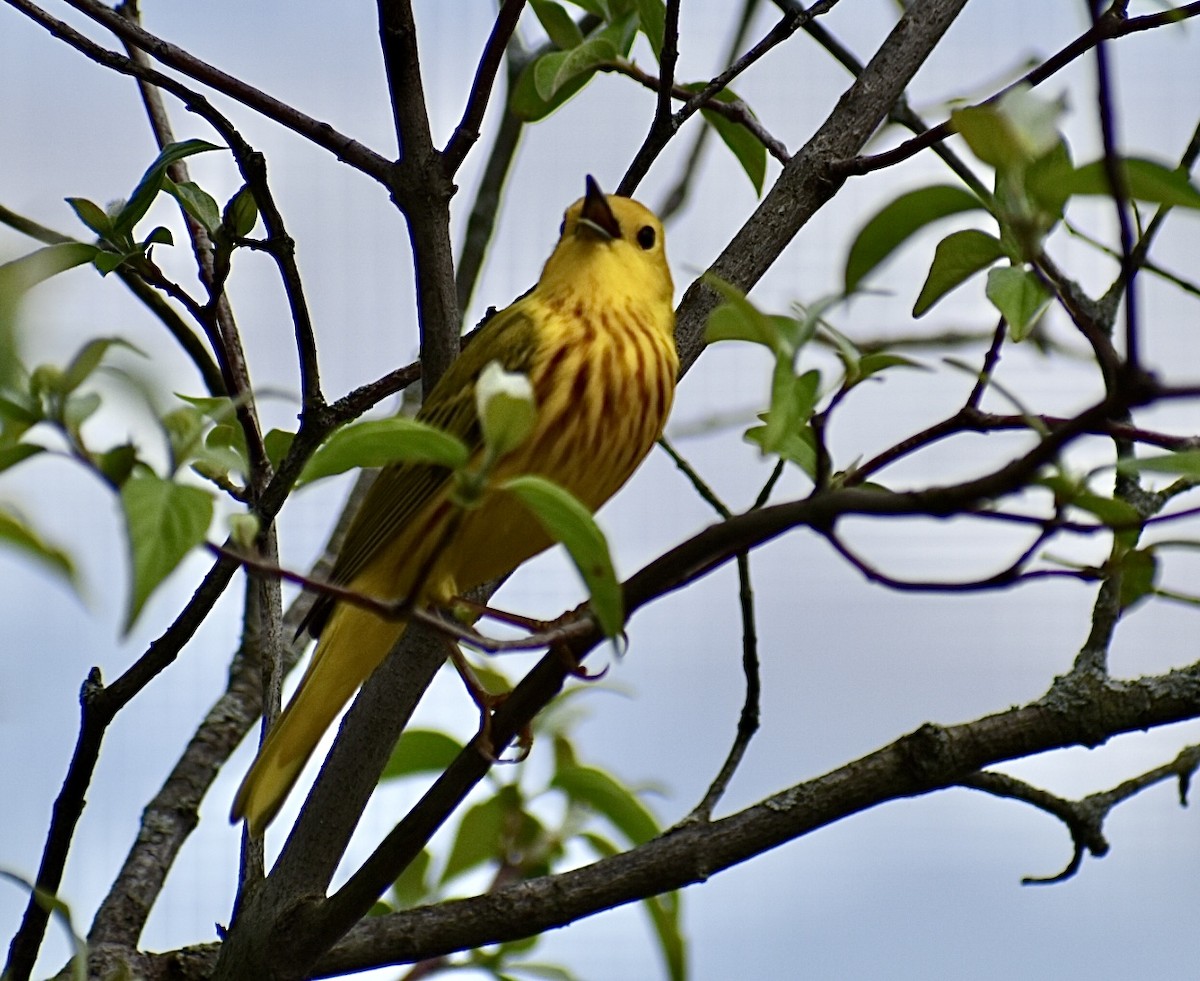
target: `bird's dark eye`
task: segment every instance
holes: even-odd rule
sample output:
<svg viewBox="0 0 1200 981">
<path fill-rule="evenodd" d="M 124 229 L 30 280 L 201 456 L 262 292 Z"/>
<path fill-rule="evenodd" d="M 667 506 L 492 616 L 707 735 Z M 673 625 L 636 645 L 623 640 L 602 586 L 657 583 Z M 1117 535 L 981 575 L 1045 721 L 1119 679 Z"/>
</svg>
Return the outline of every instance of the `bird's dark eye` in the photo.
<svg viewBox="0 0 1200 981">
<path fill-rule="evenodd" d="M 648 250 L 654 246 L 656 238 L 656 234 L 653 227 L 647 225 L 641 227 L 637 233 L 637 241 L 641 248 Z"/>
<path fill-rule="evenodd" d="M 565 217 L 560 225 L 559 233 L 560 237 L 564 234 L 566 225 Z"/>
</svg>

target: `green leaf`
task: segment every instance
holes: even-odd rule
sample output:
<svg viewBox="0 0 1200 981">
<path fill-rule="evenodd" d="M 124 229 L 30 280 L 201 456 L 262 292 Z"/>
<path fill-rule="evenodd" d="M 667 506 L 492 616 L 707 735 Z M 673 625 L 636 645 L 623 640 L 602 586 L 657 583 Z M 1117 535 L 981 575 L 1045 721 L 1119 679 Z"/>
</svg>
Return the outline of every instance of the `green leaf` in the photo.
<svg viewBox="0 0 1200 981">
<path fill-rule="evenodd" d="M 189 215 L 203 227 L 210 236 L 214 236 L 221 224 L 221 217 L 218 205 L 214 198 L 191 180 L 178 184 L 165 176 L 163 185 L 165 190 L 175 198 Z"/>
<path fill-rule="evenodd" d="M 230 200 L 226 205 L 223 216 L 223 224 L 229 235 L 235 238 L 246 238 L 254 228 L 258 219 L 258 210 L 256 201 L 248 185 L 244 185 Z"/>
<path fill-rule="evenodd" d="M 860 381 L 890 368 L 901 367 L 923 370 L 929 370 L 926 366 L 906 357 L 886 352 L 875 352 L 863 356 L 858 363 Z"/>
<path fill-rule="evenodd" d="M 1040 478 L 1037 482 L 1053 491 L 1057 503 L 1071 506 L 1087 512 L 1098 518 L 1100 522 L 1113 530 L 1118 543 L 1131 547 L 1137 542 L 1143 523 L 1141 515 L 1130 503 L 1117 498 L 1101 496 L 1089 490 L 1085 484 L 1059 474 L 1051 474 Z"/>
<path fill-rule="evenodd" d="M 355 423 L 339 429 L 316 451 L 303 470 L 298 484 L 307 484 L 319 479 L 362 467 L 380 467 L 397 461 L 435 464 L 452 469 L 459 469 L 468 462 L 469 454 L 465 445 L 451 434 L 407 417 L 392 418 Z"/>
<path fill-rule="evenodd" d="M 295 437 L 294 433 L 276 428 L 269 431 L 264 438 L 264 445 L 268 459 L 274 469 L 278 469 L 284 458 L 288 452 Z"/>
<path fill-rule="evenodd" d="M 30 894 L 38 906 L 57 919 L 68 936 L 72 952 L 68 969 L 71 981 L 88 981 L 88 943 L 76 930 L 72 922 L 72 915 L 70 907 L 65 901 L 6 869 L 0 869 L 0 877 L 20 887 Z"/>
<path fill-rule="evenodd" d="M 582 831 L 576 837 L 590 846 L 599 857 L 606 858 L 615 856 L 621 852 L 621 847 L 604 836 L 592 831 Z"/>
<path fill-rule="evenodd" d="M 555 965 L 537 963 L 529 961 L 522 961 L 510 964 L 510 969 L 518 973 L 514 975 L 507 974 L 497 975 L 498 981 L 524 981 L 529 978 L 536 979 L 540 981 L 578 981 L 578 976 L 571 971 Z M 504 946 L 511 947 L 511 943 Z"/>
<path fill-rule="evenodd" d="M 569 492 L 544 478 L 533 475 L 524 475 L 507 480 L 500 485 L 502 489 L 514 494 L 534 515 L 550 536 L 565 546 L 589 591 L 591 608 L 606 636 L 615 637 L 620 634 L 624 622 L 623 597 L 605 537 L 588 509 Z"/>
<path fill-rule="evenodd" d="M 235 416 L 235 408 L 232 399 L 226 396 L 211 397 L 207 396 L 188 396 L 176 393 L 177 397 L 194 407 L 215 423 L 227 423 Z"/>
<path fill-rule="evenodd" d="M 46 542 L 31 528 L 10 512 L 0 509 L 0 544 L 16 549 L 75 586 L 75 571 L 73 562 L 67 552 Z"/>
<path fill-rule="evenodd" d="M 766 171 L 767 151 L 760 139 L 744 126 L 711 109 L 700 109 L 704 119 L 715 131 L 736 158 L 754 187 L 757 195 L 761 195 Z M 717 101 L 730 104 L 740 102 L 748 114 L 753 112 L 732 90 L 725 89 L 713 97 Z M 707 83 L 689 83 L 683 87 L 690 92 L 698 92 L 705 88 Z"/>
<path fill-rule="evenodd" d="M 573 802 L 584 805 L 605 818 L 633 845 L 641 845 L 661 833 L 658 823 L 652 814 L 642 803 L 635 793 L 610 774 L 597 768 L 585 766 L 566 766 L 558 768 L 551 782 L 551 786 L 563 791 Z"/>
<path fill-rule="evenodd" d="M 741 304 L 725 302 L 712 311 L 706 329 L 706 342 L 710 344 L 721 341 L 736 340 L 760 344 L 774 350 L 776 346 L 775 333 L 769 326 L 765 317 L 756 310 L 751 311 Z"/>
<path fill-rule="evenodd" d="M 974 274 L 1004 257 L 1005 251 L 999 239 L 983 231 L 969 229 L 953 233 L 939 243 L 928 275 L 913 309 L 913 317 L 920 317 L 932 307 L 942 296 Z"/>
<path fill-rule="evenodd" d="M 1123 613 L 1154 591 L 1158 573 L 1158 562 L 1153 548 L 1129 550 L 1118 560 L 1121 578 L 1120 587 L 1120 606 Z"/>
<path fill-rule="evenodd" d="M 26 400 L 26 405 L 8 398 L 0 397 L 0 420 L 20 427 L 22 431 L 43 420 L 40 406 L 36 401 L 24 393 L 20 393 L 20 397 Z"/>
<path fill-rule="evenodd" d="M 498 696 L 506 694 L 512 690 L 512 682 L 506 677 L 504 673 L 492 666 L 496 662 L 494 658 L 489 658 L 482 662 L 476 661 L 471 664 L 471 670 L 476 680 L 489 694 Z"/>
<path fill-rule="evenodd" d="M 627 57 L 631 49 L 639 27 L 638 13 L 633 9 L 635 0 L 623 0 L 618 4 L 619 10 L 614 7 L 609 23 L 594 35 L 592 39 L 604 40 L 611 44 L 620 56 Z"/>
<path fill-rule="evenodd" d="M 22 294 L 55 275 L 93 260 L 99 251 L 96 246 L 83 243 L 68 242 L 44 247 L 22 257 L 0 265 L 0 307 L 16 301 Z"/>
<path fill-rule="evenodd" d="M 574 4 L 589 13 L 606 21 L 611 20 L 611 14 L 607 6 L 606 0 L 571 0 Z"/>
<path fill-rule="evenodd" d="M 106 276 L 110 273 L 114 271 L 124 263 L 130 254 L 120 253 L 98 250 L 92 259 L 93 263 L 102 276 Z"/>
<path fill-rule="evenodd" d="M 29 392 L 36 399 L 47 399 L 56 400 L 65 394 L 62 370 L 55 365 L 43 364 L 36 367 L 30 375 L 29 382 Z"/>
<path fill-rule="evenodd" d="M 234 421 L 214 426 L 206 436 L 203 450 L 197 453 L 198 459 L 222 469 L 244 474 L 249 472 L 249 455 L 243 430 Z"/>
<path fill-rule="evenodd" d="M 985 291 L 988 298 L 1006 320 L 1012 340 L 1018 342 L 1026 338 L 1051 301 L 1053 295 L 1030 269 L 1009 266 L 989 269 Z"/>
<path fill-rule="evenodd" d="M 132 563 L 132 578 L 129 610 L 125 625 L 126 633 L 130 630 L 149 596 L 178 565 L 191 549 L 203 542 L 213 515 L 213 499 L 203 490 L 164 480 L 151 473 L 141 472 L 130 477 L 121 488 L 121 501 L 125 516 Z"/>
<path fill-rule="evenodd" d="M 442 732 L 431 730 L 406 730 L 399 739 L 380 778 L 381 782 L 415 774 L 444 771 L 459 754 L 463 747 L 450 736 Z"/>
<path fill-rule="evenodd" d="M 227 522 L 231 539 L 239 547 L 246 550 L 253 549 L 262 530 L 262 525 L 257 515 L 253 513 L 241 513 L 228 516 Z"/>
<path fill-rule="evenodd" d="M 887 204 L 864 225 L 856 235 L 848 253 L 844 273 L 844 290 L 848 294 L 854 291 L 865 277 L 879 266 L 910 237 L 930 223 L 953 214 L 984 208 L 977 197 L 961 188 L 950 185 L 935 185 L 906 193 Z"/>
<path fill-rule="evenodd" d="M 582 75 L 589 75 L 599 63 L 615 60 L 618 56 L 617 48 L 607 37 L 597 36 L 568 51 L 552 52 L 539 59 L 534 66 L 534 82 L 537 94 L 544 101 L 549 103 L 565 85 Z"/>
<path fill-rule="evenodd" d="M 741 340 L 765 346 L 778 356 L 784 354 L 790 357 L 796 348 L 790 343 L 797 330 L 793 323 L 783 328 L 782 320 L 790 322 L 791 318 L 774 318 L 758 310 L 739 289 L 715 276 L 705 274 L 704 281 L 724 298 L 725 302 L 714 310 L 706 327 L 706 343 L 712 343 L 724 340 Z"/>
<path fill-rule="evenodd" d="M 789 360 L 778 359 L 773 373 L 771 403 L 761 447 L 763 454 L 775 455 L 788 437 L 798 432 L 811 416 L 816 400 L 820 376 L 818 371 L 811 370 L 798 377 L 794 373 Z"/>
<path fill-rule="evenodd" d="M 766 173 L 767 149 L 760 139 L 744 126 L 713 110 L 701 109 L 702 116 L 710 124 L 727 147 L 732 152 L 751 182 L 757 195 L 761 195 Z"/>
<path fill-rule="evenodd" d="M 1130 504 L 1123 500 L 1099 495 L 1084 491 L 1072 498 L 1071 505 L 1095 515 L 1103 524 L 1113 529 L 1118 542 L 1130 547 L 1135 544 L 1140 535 L 1143 519 L 1137 510 Z"/>
<path fill-rule="evenodd" d="M 0 448 L 0 473 L 31 457 L 46 451 L 44 447 L 35 444 L 21 443 Z"/>
<path fill-rule="evenodd" d="M 168 246 L 173 245 L 173 236 L 169 229 L 164 226 L 156 226 L 141 243 L 140 251 L 144 253 L 148 252 L 149 247 L 155 244 L 160 244 Z"/>
<path fill-rule="evenodd" d="M 1200 208 L 1200 190 L 1190 183 L 1185 172 L 1150 160 L 1135 158 L 1122 158 L 1119 163 L 1129 197 L 1159 205 L 1176 206 L 1194 209 Z M 1110 196 L 1111 192 L 1103 159 L 1082 166 L 1059 177 L 1061 191 L 1072 194 Z"/>
<path fill-rule="evenodd" d="M 96 461 L 97 466 L 114 488 L 120 488 L 130 476 L 137 461 L 137 450 L 133 444 L 127 443 L 112 448 L 101 454 Z"/>
<path fill-rule="evenodd" d="M 161 418 L 160 423 L 167 437 L 171 452 L 172 471 L 176 470 L 192 457 L 200 443 L 204 425 L 202 413 L 190 406 L 183 406 L 170 411 Z"/>
<path fill-rule="evenodd" d="M 539 95 L 535 78 L 541 60 L 564 53 L 552 52 L 526 66 L 519 76 L 509 100 L 509 108 L 516 117 L 527 123 L 536 122 L 548 116 L 564 104 L 587 84 L 592 77 L 592 73 L 584 73 L 561 86 L 552 99 L 544 99 Z"/>
<path fill-rule="evenodd" d="M 67 398 L 62 407 L 62 421 L 69 431 L 77 434 L 82 424 L 101 406 L 101 396 L 94 392 L 75 394 Z"/>
<path fill-rule="evenodd" d="M 686 944 L 681 927 L 681 912 L 680 894 L 675 891 L 647 897 L 643 903 L 651 919 L 667 971 L 667 976 L 673 981 L 683 981 L 687 976 Z"/>
<path fill-rule="evenodd" d="M 146 171 L 127 202 L 113 221 L 114 234 L 131 234 L 133 228 L 147 212 L 158 193 L 163 188 L 167 170 L 171 164 L 197 153 L 222 149 L 217 146 L 202 140 L 195 139 L 170 144 L 164 148 Z"/>
<path fill-rule="evenodd" d="M 536 16 L 552 42 L 561 50 L 569 50 L 583 43 L 584 37 L 578 26 L 568 12 L 559 4 L 553 0 L 530 0 L 530 4 Z"/>
<path fill-rule="evenodd" d="M 408 865 L 394 882 L 390 891 L 400 908 L 408 908 L 431 898 L 432 889 L 428 879 L 432 858 L 428 849 L 423 849 Z"/>
<path fill-rule="evenodd" d="M 489 459 L 493 461 L 513 451 L 526 441 L 532 433 L 537 421 L 537 406 L 530 377 L 523 373 L 505 371 L 499 360 L 493 360 L 486 365 L 479 375 L 475 387 L 475 397 L 477 416 Z"/>
<path fill-rule="evenodd" d="M 980 160 L 998 169 L 1006 168 L 1020 161 L 1019 154 L 1009 129 L 993 105 L 982 105 L 953 110 L 951 114 L 951 125 L 964 138 L 973 154 Z"/>
<path fill-rule="evenodd" d="M 1012 171 L 1024 168 L 1052 150 L 1062 139 L 1056 125 L 1064 112 L 1063 99 L 1049 100 L 1034 94 L 1027 83 L 1016 85 L 994 102 L 952 111 L 951 122 L 979 159 L 1001 171 Z"/>
<path fill-rule="evenodd" d="M 459 875 L 500 856 L 500 851 L 506 821 L 511 812 L 510 804 L 497 795 L 468 809 L 462 819 L 440 880 L 444 884 Z"/>
<path fill-rule="evenodd" d="M 103 239 L 108 239 L 113 233 L 112 219 L 100 206 L 85 198 L 69 197 L 65 200 L 84 225 Z"/>
<path fill-rule="evenodd" d="M 798 466 L 810 479 L 815 480 L 817 461 L 815 435 L 808 425 L 799 431 L 785 434 L 782 440 L 778 442 L 773 451 L 778 456 Z M 765 450 L 764 445 L 768 428 L 765 425 L 749 428 L 744 435 L 745 439 Z"/>
<path fill-rule="evenodd" d="M 1024 187 L 1029 200 L 1041 210 L 1044 224 L 1047 230 L 1062 217 L 1065 205 L 1071 194 L 1068 184 L 1075 171 L 1069 148 L 1064 141 L 1060 141 L 1054 149 L 1031 164 L 1025 172 Z"/>
<path fill-rule="evenodd" d="M 127 341 L 119 337 L 105 337 L 91 340 L 78 351 L 64 371 L 62 382 L 64 392 L 68 393 L 75 390 L 98 368 L 107 352 L 114 347 L 124 348 L 144 357 L 144 353 Z"/>
<path fill-rule="evenodd" d="M 1157 472 L 1196 478 L 1200 479 L 1200 450 L 1193 449 L 1173 452 L 1165 455 L 1123 460 L 1118 464 L 1118 470 L 1128 473 L 1149 472 Z"/>
<path fill-rule="evenodd" d="M 663 0 L 636 0 L 636 5 L 640 27 L 650 44 L 656 60 L 660 59 L 664 42 L 665 30 L 665 5 Z"/>
</svg>

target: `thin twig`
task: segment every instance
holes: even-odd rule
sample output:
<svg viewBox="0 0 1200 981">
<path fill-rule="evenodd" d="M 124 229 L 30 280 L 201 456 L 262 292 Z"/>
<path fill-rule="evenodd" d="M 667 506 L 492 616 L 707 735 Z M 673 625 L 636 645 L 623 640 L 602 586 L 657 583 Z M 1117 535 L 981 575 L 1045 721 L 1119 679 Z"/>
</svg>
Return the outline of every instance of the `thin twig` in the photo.
<svg viewBox="0 0 1200 981">
<path fill-rule="evenodd" d="M 690 192 L 693 180 L 699 171 L 699 163 L 712 132 L 712 127 L 702 126 L 697 129 L 694 141 L 676 183 L 666 195 L 657 212 L 661 220 L 665 223 L 682 208 Z M 726 56 L 722 64 L 732 63 L 743 45 L 759 0 L 743 0 L 743 7 Z"/>
<path fill-rule="evenodd" d="M 1015 86 L 1025 84 L 1037 86 L 1089 51 L 1103 40 L 1111 40 L 1133 33 L 1169 25 L 1200 15 L 1200 0 L 1171 10 L 1128 19 L 1116 9 L 1122 5 L 1117 3 L 1088 30 L 1020 79 L 985 100 L 983 104 L 995 101 Z M 842 175 L 861 175 L 895 165 L 954 134 L 951 122 L 945 121 L 890 150 L 875 155 L 854 157 L 835 164 L 834 169 Z"/>
<path fill-rule="evenodd" d="M 455 285 L 460 314 L 465 316 L 479 278 L 496 223 L 501 197 L 524 127 L 524 122 L 511 110 L 506 99 L 499 125 L 484 167 L 467 222 L 463 241 L 456 266 Z M 515 62 L 510 62 L 506 83 L 510 91 L 516 76 Z"/>
<path fill-rule="evenodd" d="M 220 370 L 202 341 L 172 307 L 160 294 L 126 266 L 122 265 L 114 272 L 129 290 L 161 322 L 180 345 L 200 374 L 208 393 L 214 396 L 228 395 Z M 53 230 L 0 205 L 0 222 L 47 245 L 74 243 L 80 241 Z"/>
<path fill-rule="evenodd" d="M 701 89 L 693 95 L 665 121 L 652 127 L 619 185 L 618 194 L 631 195 L 649 169 L 650 165 L 685 121 L 702 108 L 706 108 L 709 102 L 743 72 L 757 62 L 771 50 L 790 37 L 806 22 L 826 12 L 836 4 L 837 0 L 823 0 L 807 10 L 784 14 L 776 25 L 749 51 L 733 64 L 713 78 Z"/>
<path fill-rule="evenodd" d="M 743 127 L 762 143 L 770 154 L 781 163 L 786 163 L 791 156 L 786 147 L 779 139 L 772 135 L 741 99 L 734 99 L 726 101 L 713 97 L 700 108 L 720 115 Z M 662 79 L 647 72 L 635 63 L 624 59 L 600 63 L 596 66 L 598 70 L 620 74 L 632 79 L 645 87 L 661 94 L 664 90 Z M 669 87 L 669 97 L 685 103 L 693 97 L 694 92 L 682 85 L 674 84 Z M 671 129 L 670 123 L 661 124 L 664 129 Z"/>
<path fill-rule="evenodd" d="M 156 60 L 208 86 L 306 138 L 316 145 L 332 152 L 336 157 L 386 185 L 390 181 L 391 161 L 355 140 L 339 132 L 327 123 L 313 118 L 207 63 L 186 51 L 129 22 L 99 0 L 66 0 L 69 4 L 128 43 L 140 48 Z M 28 0 L 4 0 L 45 25 L 47 16 Z"/>
<path fill-rule="evenodd" d="M 270 469 L 254 398 L 248 365 L 231 305 L 223 287 L 228 270 L 218 270 L 214 259 L 215 249 L 207 230 L 180 205 L 179 209 L 191 242 L 199 278 L 209 294 L 209 300 L 202 311 L 202 323 L 213 323 L 210 333 L 248 450 L 250 466 L 249 485 L 253 495 L 261 490 L 269 479 Z M 135 77 L 159 151 L 175 142 L 174 132 L 163 101 L 161 90 L 139 75 Z M 140 15 L 137 0 L 125 0 L 115 9 L 118 15 L 139 26 Z M 176 184 L 187 184 L 190 178 L 186 159 L 173 161 L 167 171 Z M 149 59 L 143 51 L 126 41 L 127 54 L 131 62 L 149 70 Z M 230 123 L 226 130 L 234 131 Z"/>
<path fill-rule="evenodd" d="M 1125 356 L 1130 370 L 1137 371 L 1140 363 L 1138 322 L 1137 287 L 1132 256 L 1135 241 L 1129 211 L 1129 190 L 1120 160 L 1113 99 L 1112 81 L 1106 41 L 1102 36 L 1095 46 L 1097 78 L 1097 113 L 1099 118 L 1103 149 L 1103 165 L 1118 223 L 1120 250 L 1120 270 L 1117 282 L 1118 293 L 1124 295 L 1125 311 Z M 1102 16 L 1100 0 L 1088 0 L 1094 27 L 1098 28 Z M 1126 3 L 1115 3 L 1111 9 L 1123 15 Z"/>
<path fill-rule="evenodd" d="M 1180 784 L 1180 806 L 1186 806 L 1187 784 L 1200 767 L 1200 745 L 1192 745 L 1181 750 L 1174 760 L 1123 782 L 1107 791 L 1097 792 L 1077 801 L 1065 799 L 1010 776 L 992 771 L 981 771 L 961 781 L 962 786 L 986 792 L 994 796 L 1025 802 L 1061 820 L 1068 828 L 1074 845 L 1073 854 L 1066 867 L 1058 873 L 1047 877 L 1024 877 L 1021 884 L 1036 885 L 1059 883 L 1075 875 L 1079 871 L 1085 851 L 1102 858 L 1110 849 L 1103 832 L 1104 821 L 1117 805 L 1168 779 L 1176 779 Z"/>
<path fill-rule="evenodd" d="M 1007 326 L 1002 317 L 994 330 L 991 343 L 985 357 L 976 383 L 966 402 L 966 407 L 970 409 L 977 409 L 990 382 L 999 361 L 1001 349 L 1006 336 Z"/>
<path fill-rule="evenodd" d="M 463 116 L 442 154 L 442 165 L 447 176 L 452 177 L 461 165 L 470 149 L 479 138 L 480 128 L 500 64 L 525 4 L 525 0 L 503 0 L 479 63 Z"/>
<path fill-rule="evenodd" d="M 51 912 L 50 904 L 40 901 L 38 895 L 54 896 L 58 893 L 74 832 L 82 813 L 106 729 L 112 716 L 96 703 L 98 694 L 104 690 L 98 668 L 92 667 L 80 691 L 80 724 L 76 744 L 66 776 L 56 799 L 35 883 L 35 891 L 31 893 L 20 925 L 10 944 L 7 962 L 1 976 L 8 981 L 28 981 L 42 943 Z"/>
</svg>

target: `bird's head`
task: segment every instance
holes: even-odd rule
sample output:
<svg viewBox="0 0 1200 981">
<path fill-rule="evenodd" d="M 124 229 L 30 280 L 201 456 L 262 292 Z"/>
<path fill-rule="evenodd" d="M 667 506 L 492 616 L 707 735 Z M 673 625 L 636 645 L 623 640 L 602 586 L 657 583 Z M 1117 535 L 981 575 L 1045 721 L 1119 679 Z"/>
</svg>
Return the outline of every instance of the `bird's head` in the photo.
<svg viewBox="0 0 1200 981">
<path fill-rule="evenodd" d="M 585 195 L 566 209 L 560 232 L 560 239 L 543 272 L 540 285 L 549 289 L 575 281 L 587 289 L 650 298 L 657 302 L 672 303 L 673 285 L 666 258 L 662 223 L 650 210 L 630 198 L 603 194 L 594 178 L 587 176 Z"/>
</svg>

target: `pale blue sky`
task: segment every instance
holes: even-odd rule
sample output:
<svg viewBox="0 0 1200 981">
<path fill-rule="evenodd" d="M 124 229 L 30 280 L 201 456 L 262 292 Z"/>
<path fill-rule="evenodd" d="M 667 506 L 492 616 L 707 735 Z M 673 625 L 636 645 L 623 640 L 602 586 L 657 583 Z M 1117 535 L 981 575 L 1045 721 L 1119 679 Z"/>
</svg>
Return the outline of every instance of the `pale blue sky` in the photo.
<svg viewBox="0 0 1200 981">
<path fill-rule="evenodd" d="M 1071 855 L 1067 831 L 1032 809 L 960 790 L 883 807 L 781 848 L 685 893 L 694 979 L 766 978 L 1181 979 L 1196 976 L 1190 938 L 1200 900 L 1198 821 L 1166 784 L 1116 811 L 1106 828 L 1114 850 L 1063 886 L 1022 888 L 1021 876 L 1057 872 Z M 1092 590 L 1069 582 L 974 596 L 900 596 L 866 584 L 812 534 L 796 533 L 759 550 L 754 562 L 764 683 L 763 726 L 722 807 L 732 810 L 868 752 L 927 721 L 956 723 L 1036 697 L 1071 661 L 1085 635 Z M 33 877 L 45 827 L 76 736 L 78 686 L 93 663 L 112 679 L 165 627 L 207 563 L 193 559 L 150 604 L 130 639 L 120 639 L 126 569 L 113 500 L 65 462 L 49 461 L 0 477 L 0 502 L 15 503 L 55 540 L 73 545 L 83 572 L 87 605 L 7 552 L 0 552 L 6 655 L 0 663 L 0 867 Z M 578 746 L 583 758 L 664 790 L 648 798 L 666 825 L 689 811 L 723 760 L 742 700 L 735 582 L 729 568 L 637 614 L 627 655 L 609 674 L 625 694 L 585 692 Z M 406 232 L 380 187 L 272 125 L 218 99 L 268 157 L 273 186 L 296 241 L 332 398 L 411 358 L 416 350 Z M 56 228 L 82 235 L 62 197 L 110 198 L 127 193 L 155 152 L 132 84 L 95 67 L 8 8 L 0 12 L 0 202 Z M 393 144 L 371 4 L 146 4 L 149 28 L 388 154 Z M 62 892 L 85 926 L 135 835 L 140 810 L 221 688 L 237 625 L 239 590 L 232 588 L 194 642 L 111 727 Z M 586 172 L 614 187 L 646 130 L 654 99 L 619 78 L 601 78 L 570 106 L 526 133 L 470 321 L 531 285 Z M 979 98 L 1083 30 L 1084 3 L 971 4 L 912 89 L 913 106 L 938 121 L 949 97 Z M 1117 52 L 1124 143 L 1131 153 L 1176 158 L 1192 133 L 1200 56 L 1194 25 L 1123 40 Z M 203 941 L 228 917 L 240 836 L 223 818 L 252 748 L 244 745 L 214 787 L 143 939 L 150 950 Z M 26 359 L 62 359 L 88 337 L 121 332 L 155 357 L 158 391 L 200 392 L 192 371 L 117 286 L 78 269 L 30 298 Z M 948 175 L 931 157 L 851 184 L 804 229 L 753 296 L 773 312 L 836 291 L 849 233 L 885 199 Z M 601 516 L 626 574 L 712 520 L 659 451 Z M 838 460 L 868 455 L 936 420 L 964 397 L 970 379 L 898 373 L 852 397 L 830 437 Z M 774 134 L 795 150 L 832 107 L 847 78 L 814 44 L 797 37 L 736 85 Z M 996 530 L 917 522 L 850 525 L 850 538 L 889 571 L 916 576 L 980 573 L 1000 566 L 1012 549 Z M 288 425 L 296 412 L 294 359 L 279 288 L 266 258 L 240 255 L 231 288 L 258 387 L 282 393 L 263 404 L 270 425 Z M 431 114 L 439 143 L 451 132 L 488 28 L 490 3 L 418 3 Z M 678 292 L 702 270 L 757 203 L 734 161 L 714 142 L 690 209 L 667 229 Z M 1025 762 L 1008 769 L 1059 793 L 1084 794 L 1166 761 L 1200 733 L 1195 724 Z M 642 912 L 631 906 L 549 935 L 539 959 L 560 959 L 588 981 L 661 976 Z M 727 345 L 707 353 L 682 384 L 671 428 L 688 428 L 718 412 L 751 415 L 765 404 L 769 366 L 754 352 Z M 1158 602 L 1123 622 L 1112 653 L 1115 672 L 1137 676 L 1195 660 L 1195 613 Z M 1001 379 L 1040 411 L 1071 412 L 1096 394 L 1096 381 L 1084 364 L 1065 366 L 1020 349 L 1005 354 Z M 912 331 L 907 314 L 932 251 L 932 237 L 878 281 L 891 295 L 862 298 L 834 321 L 854 338 Z M 729 430 L 681 441 L 680 447 L 734 508 L 748 505 L 769 469 Z M 1146 288 L 1147 351 L 1173 377 L 1195 379 L 1195 301 Z M 562 556 L 545 555 L 504 587 L 505 607 L 554 616 L 581 596 Z M 346 485 L 305 491 L 284 510 L 283 560 L 302 568 L 318 547 Z M 680 77 L 706 77 L 725 48 L 726 4 L 683 3 Z M 941 449 L 889 474 L 899 484 L 980 474 L 1016 444 L 996 437 Z M 1078 160 L 1096 155 L 1092 61 L 1084 60 L 1044 87 L 1069 98 L 1068 132 Z M 845 0 L 825 22 L 857 54 L 869 54 L 893 16 L 883 0 Z M 964 287 L 917 327 L 988 329 L 994 320 L 979 288 Z M 1193 276 L 1200 222 L 1186 214 L 1172 218 L 1162 239 L 1163 263 Z M 455 689 L 443 686 L 422 711 L 422 719 L 468 736 L 475 717 Z M 1082 245 L 1061 237 L 1053 246 L 1061 264 L 1096 290 L 1114 271 Z M 673 181 L 689 141 L 685 137 L 658 162 L 637 196 L 653 208 Z M 228 158 L 213 153 L 195 160 L 193 175 L 219 198 L 237 188 Z M 373 802 L 359 840 L 359 853 L 390 826 L 405 795 L 398 791 Z M 128 405 L 96 419 L 96 440 L 144 431 Z M 479 147 L 461 172 L 457 240 L 484 155 Z M 0 935 L 11 936 L 25 897 L 0 889 Z M 177 137 L 211 136 L 197 119 L 175 112 Z M 0 258 L 21 254 L 29 242 L 0 228 Z M 1095 208 L 1081 219 L 1091 230 L 1111 236 L 1109 213 Z M 67 950 L 55 933 L 41 967 L 56 970 Z M 1163 428 L 1196 432 L 1195 415 L 1176 411 Z M 155 255 L 186 276 L 184 249 Z M 1096 559 L 1100 542 L 1059 550 Z M 1172 556 L 1174 582 L 1185 587 L 1189 569 Z M 1055 337 L 1071 337 L 1063 318 L 1053 315 Z M 780 493 L 806 490 L 794 476 Z"/>
</svg>

